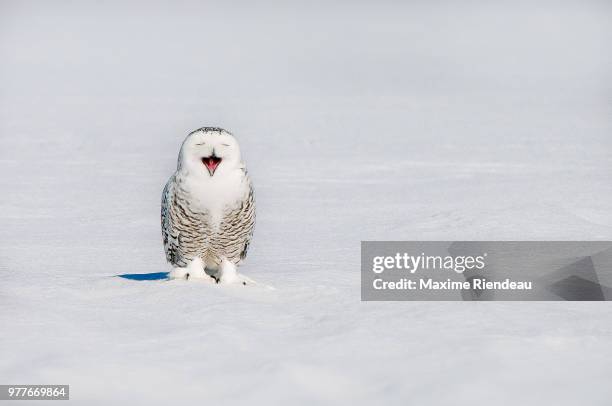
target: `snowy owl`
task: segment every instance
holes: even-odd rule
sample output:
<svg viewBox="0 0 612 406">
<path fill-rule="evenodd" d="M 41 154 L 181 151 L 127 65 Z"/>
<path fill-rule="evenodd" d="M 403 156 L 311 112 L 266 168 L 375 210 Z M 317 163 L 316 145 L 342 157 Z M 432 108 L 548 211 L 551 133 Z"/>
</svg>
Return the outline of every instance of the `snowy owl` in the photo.
<svg viewBox="0 0 612 406">
<path fill-rule="evenodd" d="M 212 278 L 219 283 L 231 283 L 239 280 L 235 269 L 245 258 L 252 238 L 255 220 L 255 205 L 253 188 L 245 166 L 242 160 L 238 143 L 232 134 L 222 128 L 204 127 L 190 133 L 183 142 L 179 153 L 176 172 L 170 177 L 163 191 L 161 209 L 161 222 L 163 241 L 167 260 L 175 267 L 169 276 L 176 278 Z"/>
</svg>

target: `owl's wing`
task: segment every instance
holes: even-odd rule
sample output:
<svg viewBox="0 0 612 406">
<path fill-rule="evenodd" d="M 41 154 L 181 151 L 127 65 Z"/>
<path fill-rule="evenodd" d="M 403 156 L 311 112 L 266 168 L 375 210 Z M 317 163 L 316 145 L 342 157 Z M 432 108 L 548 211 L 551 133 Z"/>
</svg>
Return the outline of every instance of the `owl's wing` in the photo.
<svg viewBox="0 0 612 406">
<path fill-rule="evenodd" d="M 245 221 L 245 228 L 248 230 L 245 234 L 244 240 L 243 249 L 240 254 L 241 261 L 245 259 L 247 255 L 250 244 L 253 236 L 256 216 L 255 215 L 255 202 L 254 191 L 249 181 L 250 186 L 248 198 L 246 200 L 245 205 L 248 209 L 247 211 L 248 213 L 247 218 Z"/>
<path fill-rule="evenodd" d="M 183 257 L 179 245 L 179 232 L 174 226 L 173 216 L 174 194 L 174 184 L 175 180 L 173 175 L 169 180 L 165 186 L 162 194 L 161 211 L 161 223 L 163 242 L 167 261 L 174 265 L 184 266 Z"/>
<path fill-rule="evenodd" d="M 222 222 L 221 233 L 224 237 L 225 252 L 228 254 L 228 259 L 237 264 L 242 262 L 246 258 L 253 234 L 255 222 L 255 202 L 254 191 L 250 179 L 246 178 L 249 186 L 249 191 L 239 206 L 235 209 L 225 214 Z"/>
</svg>

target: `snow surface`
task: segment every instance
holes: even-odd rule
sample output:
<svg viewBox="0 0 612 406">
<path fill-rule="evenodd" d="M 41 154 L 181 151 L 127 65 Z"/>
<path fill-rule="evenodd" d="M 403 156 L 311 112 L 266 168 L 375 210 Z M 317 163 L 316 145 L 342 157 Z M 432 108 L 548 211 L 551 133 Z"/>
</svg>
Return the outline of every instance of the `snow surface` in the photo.
<svg viewBox="0 0 612 406">
<path fill-rule="evenodd" d="M 609 405 L 612 398 L 612 307 L 607 303 L 514 303 L 360 302 L 360 240 L 573 239 L 612 239 L 612 221 L 611 6 L 605 1 L 530 2 L 413 2 L 402 5 L 394 2 L 239 4 L 73 2 L 0 1 L 0 9 L 0 319 L 0 383 L 71 384 L 71 404 L 280 404 L 345 403 L 358 404 Z M 160 192 L 175 166 L 181 141 L 188 132 L 203 125 L 223 125 L 237 135 L 257 192 L 258 221 L 249 257 L 240 272 L 276 290 L 162 279 L 169 268 L 164 259 L 159 222 Z M 124 274 L 148 274 L 140 279 L 117 277 Z"/>
</svg>

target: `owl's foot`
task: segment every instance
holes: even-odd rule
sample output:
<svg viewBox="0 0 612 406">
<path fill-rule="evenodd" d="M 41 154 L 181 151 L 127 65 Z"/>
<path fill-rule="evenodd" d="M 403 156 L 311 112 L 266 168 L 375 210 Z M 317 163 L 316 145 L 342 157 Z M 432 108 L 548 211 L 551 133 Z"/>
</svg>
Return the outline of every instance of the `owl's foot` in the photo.
<svg viewBox="0 0 612 406">
<path fill-rule="evenodd" d="M 239 277 L 237 272 L 236 267 L 233 263 L 224 258 L 221 263 L 219 267 L 218 274 L 217 272 L 216 279 L 217 283 L 224 284 L 233 284 L 239 282 Z"/>
<path fill-rule="evenodd" d="M 171 279 L 202 279 L 209 280 L 212 278 L 207 274 L 205 273 L 203 261 L 198 257 L 196 257 L 185 267 L 174 268 L 169 274 L 168 277 Z"/>
</svg>

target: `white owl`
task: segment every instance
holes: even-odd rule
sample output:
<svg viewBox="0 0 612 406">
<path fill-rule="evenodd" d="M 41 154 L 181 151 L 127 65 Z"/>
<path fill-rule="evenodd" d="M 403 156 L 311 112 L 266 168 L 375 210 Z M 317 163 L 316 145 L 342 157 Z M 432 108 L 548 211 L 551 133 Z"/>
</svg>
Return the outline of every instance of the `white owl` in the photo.
<svg viewBox="0 0 612 406">
<path fill-rule="evenodd" d="M 190 133 L 183 142 L 179 155 L 176 172 L 169 179 L 163 191 L 161 213 L 162 236 L 167 260 L 175 267 L 170 277 L 214 278 L 217 282 L 230 283 L 237 281 L 236 267 L 245 259 L 253 233 L 255 218 L 255 203 L 252 185 L 245 166 L 242 160 L 238 143 L 232 134 L 220 128 L 204 127 Z"/>
</svg>

